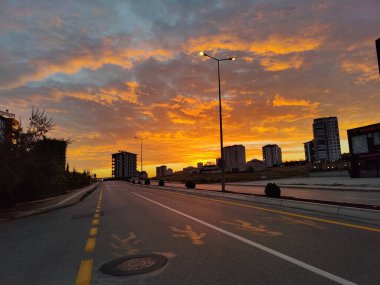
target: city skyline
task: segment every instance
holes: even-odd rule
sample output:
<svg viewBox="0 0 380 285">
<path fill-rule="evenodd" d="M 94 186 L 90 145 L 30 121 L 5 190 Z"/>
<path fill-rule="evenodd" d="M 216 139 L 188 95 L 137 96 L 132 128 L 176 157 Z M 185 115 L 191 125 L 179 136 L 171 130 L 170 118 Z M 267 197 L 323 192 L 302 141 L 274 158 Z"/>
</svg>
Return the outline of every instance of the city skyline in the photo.
<svg viewBox="0 0 380 285">
<path fill-rule="evenodd" d="M 148 5 L 143 1 L 132 3 L 121 2 L 84 4 L 53 1 L 41 2 L 12 1 L 0 4 L 0 59 L 0 110 L 8 110 L 26 122 L 32 106 L 46 109 L 46 114 L 53 117 L 56 127 L 51 136 L 59 138 L 70 138 L 74 141 L 68 148 L 67 159 L 70 165 L 80 169 L 90 169 L 100 177 L 112 176 L 110 155 L 121 149 L 140 155 L 140 143 L 134 136 L 149 137 L 144 143 L 144 168 L 152 177 L 156 166 L 164 163 L 175 170 L 219 157 L 218 104 L 216 66 L 197 55 L 201 49 L 215 56 L 236 56 L 237 60 L 221 66 L 225 146 L 239 144 L 246 146 L 246 157 L 261 159 L 261 146 L 274 143 L 281 146 L 284 160 L 304 160 L 304 143 L 312 137 L 313 118 L 338 116 L 342 152 L 348 152 L 347 129 L 378 123 L 378 110 L 380 106 L 379 79 L 375 42 L 379 35 L 380 20 L 377 16 L 380 6 L 376 0 L 336 2 L 316 1 L 301 3 L 294 1 L 258 1 L 234 3 L 229 1 L 181 2 L 154 1 Z"/>
</svg>

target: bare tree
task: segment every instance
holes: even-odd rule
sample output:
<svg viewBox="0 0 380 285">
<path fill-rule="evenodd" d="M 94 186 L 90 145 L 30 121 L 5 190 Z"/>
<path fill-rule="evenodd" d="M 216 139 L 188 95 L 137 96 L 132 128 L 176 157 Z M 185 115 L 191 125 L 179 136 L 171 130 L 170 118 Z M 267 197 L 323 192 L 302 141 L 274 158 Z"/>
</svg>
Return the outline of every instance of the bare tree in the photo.
<svg viewBox="0 0 380 285">
<path fill-rule="evenodd" d="M 49 131 L 53 129 L 55 125 L 51 117 L 49 119 L 48 117 L 45 113 L 45 109 L 41 111 L 37 108 L 36 111 L 33 107 L 31 117 L 29 118 L 30 122 L 27 131 L 29 133 L 31 133 L 35 141 L 40 141 L 38 140 L 46 139 L 46 135 Z"/>
</svg>

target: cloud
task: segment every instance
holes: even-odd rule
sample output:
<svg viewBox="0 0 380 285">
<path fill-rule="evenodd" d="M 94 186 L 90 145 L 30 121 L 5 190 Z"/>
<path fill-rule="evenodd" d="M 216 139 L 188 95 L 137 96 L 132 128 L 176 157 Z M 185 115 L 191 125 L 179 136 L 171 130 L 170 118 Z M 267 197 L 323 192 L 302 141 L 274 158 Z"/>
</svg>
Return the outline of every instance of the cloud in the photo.
<svg viewBox="0 0 380 285">
<path fill-rule="evenodd" d="M 263 58 L 260 62 L 260 63 L 266 70 L 271 71 L 280 71 L 288 69 L 297 69 L 301 67 L 303 63 L 303 59 L 298 56 L 294 56 L 287 59 L 282 58 L 268 57 Z"/>
<path fill-rule="evenodd" d="M 273 106 L 277 107 L 288 106 L 297 106 L 306 107 L 317 108 L 320 104 L 319 102 L 315 102 L 313 103 L 307 100 L 299 99 L 291 99 L 287 98 L 284 96 L 277 94 L 274 98 L 272 102 Z"/>
<path fill-rule="evenodd" d="M 167 164 L 178 169 L 198 161 L 214 161 L 219 155 L 219 112 L 217 63 L 197 54 L 199 50 L 205 50 L 217 57 L 237 56 L 237 60 L 220 63 L 223 126 L 225 144 L 241 143 L 247 144 L 247 156 L 260 158 L 262 144 L 277 143 L 283 147 L 285 159 L 303 158 L 302 143 L 312 138 L 311 124 L 314 117 L 338 115 L 343 145 L 348 127 L 377 122 L 379 105 L 378 75 L 374 41 L 379 35 L 378 0 L 351 1 L 218 1 L 170 1 L 113 1 L 112 5 L 106 1 L 96 1 L 91 4 L 81 2 L 43 1 L 28 2 L 16 0 L 0 4 L 0 110 L 8 109 L 20 116 L 25 125 L 32 106 L 43 108 L 54 117 L 57 128 L 52 135 L 74 139 L 74 143 L 69 146 L 68 159 L 72 167 L 97 169 L 104 175 L 110 175 L 110 154 L 122 148 L 139 154 L 140 144 L 133 137 L 139 134 L 150 137 L 144 144 L 144 163 L 152 175 L 156 164 Z"/>
</svg>

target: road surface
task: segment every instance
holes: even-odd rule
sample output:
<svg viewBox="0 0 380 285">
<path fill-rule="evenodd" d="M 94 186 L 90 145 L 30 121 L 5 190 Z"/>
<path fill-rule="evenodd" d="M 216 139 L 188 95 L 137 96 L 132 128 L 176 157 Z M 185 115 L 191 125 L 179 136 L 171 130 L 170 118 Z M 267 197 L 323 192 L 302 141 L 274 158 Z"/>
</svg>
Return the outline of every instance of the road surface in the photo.
<svg viewBox="0 0 380 285">
<path fill-rule="evenodd" d="M 102 183 L 90 196 L 74 206 L 23 219 L 0 224 L 0 284 L 47 284 L 52 285 L 83 284 L 380 284 L 379 258 L 380 246 L 380 229 L 365 224 L 355 223 L 332 217 L 318 216 L 250 203 L 218 198 L 208 198 L 149 188 L 116 181 Z M 159 270 L 147 274 L 131 276 L 110 276 L 99 271 L 103 264 L 118 258 L 126 256 L 153 253 L 167 257 L 167 264 Z"/>
</svg>

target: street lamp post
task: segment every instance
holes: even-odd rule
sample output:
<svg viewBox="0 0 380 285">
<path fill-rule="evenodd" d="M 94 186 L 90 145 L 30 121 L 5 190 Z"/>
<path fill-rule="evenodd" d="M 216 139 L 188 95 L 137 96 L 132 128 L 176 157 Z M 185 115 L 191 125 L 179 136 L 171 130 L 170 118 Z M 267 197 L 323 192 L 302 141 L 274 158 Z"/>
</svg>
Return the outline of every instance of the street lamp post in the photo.
<svg viewBox="0 0 380 285">
<path fill-rule="evenodd" d="M 221 168 L 221 174 L 222 182 L 221 184 L 222 188 L 221 192 L 225 192 L 225 163 L 223 149 L 223 138 L 222 117 L 222 112 L 221 93 L 220 72 L 220 62 L 222 61 L 231 60 L 235 60 L 236 58 L 234 57 L 219 59 L 209 55 L 202 51 L 198 54 L 201 56 L 206 56 L 216 61 L 217 61 L 218 71 L 218 86 L 219 94 L 218 92 L 219 98 L 219 113 L 220 133 L 220 144 L 221 160 L 220 164 Z"/>
<path fill-rule="evenodd" d="M 149 138 L 147 137 L 140 137 L 136 136 L 133 138 L 141 140 L 140 141 L 140 154 L 141 152 L 140 159 L 140 176 L 142 175 L 143 167 L 143 159 L 142 144 L 143 140 Z"/>
</svg>

